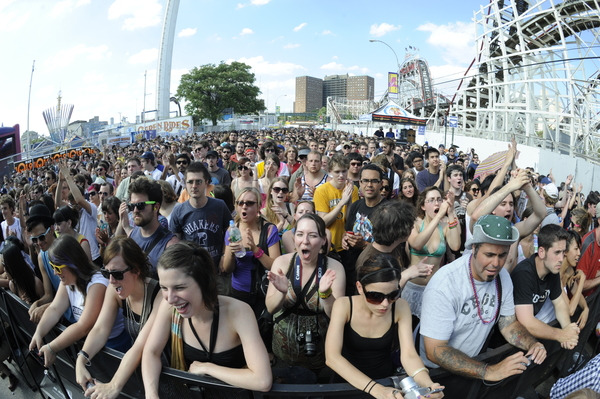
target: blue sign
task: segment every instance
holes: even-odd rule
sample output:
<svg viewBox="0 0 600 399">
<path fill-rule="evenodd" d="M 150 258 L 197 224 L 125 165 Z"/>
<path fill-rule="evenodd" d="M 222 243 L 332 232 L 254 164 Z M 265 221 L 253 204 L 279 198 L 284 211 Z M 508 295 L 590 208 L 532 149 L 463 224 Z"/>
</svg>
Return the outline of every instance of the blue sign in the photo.
<svg viewBox="0 0 600 399">
<path fill-rule="evenodd" d="M 458 126 L 458 117 L 456 116 L 448 116 L 448 126 L 453 128 L 457 128 Z"/>
</svg>

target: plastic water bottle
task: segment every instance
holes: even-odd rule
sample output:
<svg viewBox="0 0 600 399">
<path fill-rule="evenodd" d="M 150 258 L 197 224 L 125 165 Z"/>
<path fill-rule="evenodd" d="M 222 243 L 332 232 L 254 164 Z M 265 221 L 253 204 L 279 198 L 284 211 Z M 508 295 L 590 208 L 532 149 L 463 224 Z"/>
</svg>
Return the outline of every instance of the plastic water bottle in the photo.
<svg viewBox="0 0 600 399">
<path fill-rule="evenodd" d="M 230 220 L 230 241 L 233 243 L 241 242 L 242 240 L 241 232 L 237 226 L 235 224 L 233 220 Z M 234 253 L 236 257 L 241 258 L 245 256 L 247 252 L 243 249 Z"/>
<path fill-rule="evenodd" d="M 534 233 L 533 236 L 533 252 L 536 253 L 538 252 L 538 235 Z"/>
</svg>

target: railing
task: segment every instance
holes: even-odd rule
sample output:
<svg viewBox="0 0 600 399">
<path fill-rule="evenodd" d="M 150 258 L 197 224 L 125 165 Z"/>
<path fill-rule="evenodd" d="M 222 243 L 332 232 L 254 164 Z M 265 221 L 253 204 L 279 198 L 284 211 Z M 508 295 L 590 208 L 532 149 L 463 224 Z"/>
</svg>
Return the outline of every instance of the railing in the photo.
<svg viewBox="0 0 600 399">
<path fill-rule="evenodd" d="M 12 356 L 20 372 L 22 381 L 43 397 L 83 399 L 83 391 L 75 381 L 75 360 L 80 344 L 73 345 L 58 352 L 55 364 L 48 370 L 44 369 L 42 360 L 27 349 L 37 326 L 29 320 L 28 306 L 10 291 L 2 290 L 0 294 L 0 327 L 11 343 Z M 248 391 L 225 384 L 215 379 L 164 367 L 160 377 L 160 398 L 233 398 L 264 399 L 312 397 L 325 398 L 341 397 L 346 398 L 366 398 L 371 397 L 346 383 L 302 385 L 274 383 L 271 390 L 265 393 Z M 486 398 L 512 398 L 544 381 L 557 370 L 561 376 L 567 375 L 574 362 L 573 353 L 584 353 L 587 346 L 589 352 L 589 341 L 595 340 L 594 329 L 600 317 L 600 290 L 588 300 L 590 308 L 589 321 L 581 332 L 579 345 L 571 351 L 562 350 L 557 342 L 544 342 L 549 354 L 543 365 L 531 367 L 523 374 L 508 379 L 493 387 L 484 387 L 481 381 L 462 378 L 439 369 L 431 370 L 432 380 L 444 384 L 465 384 L 469 393 L 465 399 Z M 90 373 L 100 381 L 110 381 L 124 354 L 106 347 L 91 360 Z M 139 367 L 124 387 L 120 398 L 144 398 L 143 384 Z M 506 343 L 477 356 L 482 361 L 494 364 L 517 350 Z M 403 376 L 397 376 L 379 380 L 384 386 L 397 386 Z M 54 337 L 66 327 L 59 325 L 49 335 Z"/>
</svg>

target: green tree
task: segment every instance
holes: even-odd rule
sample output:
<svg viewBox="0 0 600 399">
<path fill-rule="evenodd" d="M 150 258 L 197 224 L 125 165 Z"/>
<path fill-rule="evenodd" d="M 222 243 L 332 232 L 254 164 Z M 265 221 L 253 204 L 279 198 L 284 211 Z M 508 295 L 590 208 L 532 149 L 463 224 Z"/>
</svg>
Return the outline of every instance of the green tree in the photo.
<svg viewBox="0 0 600 399">
<path fill-rule="evenodd" d="M 183 75 L 176 93 L 178 98 L 184 98 L 187 102 L 185 109 L 188 115 L 193 117 L 194 123 L 198 123 L 203 119 L 210 119 L 215 126 L 218 120 L 222 118 L 223 109 L 232 108 L 236 114 L 251 114 L 265 110 L 264 101 L 257 98 L 260 93 L 259 88 L 254 85 L 255 75 L 250 72 L 250 65 L 238 62 L 227 64 L 222 61 L 219 65 L 209 64 L 194 68 L 188 73 Z"/>
</svg>

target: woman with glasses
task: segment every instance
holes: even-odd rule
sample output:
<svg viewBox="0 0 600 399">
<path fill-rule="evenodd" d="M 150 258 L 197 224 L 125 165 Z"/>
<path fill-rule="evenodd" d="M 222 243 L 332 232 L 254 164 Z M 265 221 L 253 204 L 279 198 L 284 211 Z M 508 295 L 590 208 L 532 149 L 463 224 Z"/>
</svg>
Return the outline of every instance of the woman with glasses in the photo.
<svg viewBox="0 0 600 399">
<path fill-rule="evenodd" d="M 394 375 L 396 368 L 401 364 L 405 370 L 421 387 L 440 388 L 439 384 L 433 382 L 414 346 L 412 331 L 412 316 L 407 302 L 400 298 L 400 266 L 395 258 L 386 254 L 380 254 L 358 267 L 356 284 L 358 295 L 340 298 L 333 307 L 325 344 L 327 364 L 337 375 L 333 378 L 337 382 L 346 381 L 355 387 L 377 398 L 389 398 L 400 397 L 399 392 L 392 387 L 384 386 L 374 381 Z M 442 392 L 428 396 L 432 398 L 443 398 Z"/>
<path fill-rule="evenodd" d="M 94 183 L 89 186 L 87 190 L 88 198 L 89 202 L 93 204 L 98 208 L 100 207 L 100 202 L 101 202 L 99 193 L 100 189 L 100 184 Z"/>
<path fill-rule="evenodd" d="M 411 204 L 417 207 L 417 198 L 419 197 L 419 193 L 416 184 L 414 180 L 410 178 L 403 178 L 400 183 L 400 190 L 398 194 L 398 198 Z"/>
<path fill-rule="evenodd" d="M 325 367 L 324 339 L 334 300 L 344 295 L 346 281 L 344 269 L 341 263 L 327 256 L 328 248 L 325 223 L 322 218 L 315 214 L 307 213 L 298 220 L 294 236 L 295 252 L 278 257 L 273 264 L 271 270 L 268 274 L 269 284 L 265 301 L 268 312 L 274 317 L 273 339 L 273 354 L 286 365 L 304 367 L 317 373 Z M 303 382 L 316 382 L 316 379 Z"/>
<path fill-rule="evenodd" d="M 382 180 L 382 185 L 381 194 L 382 198 L 386 199 L 390 199 L 392 198 L 393 192 L 392 188 L 390 184 L 390 179 L 386 177 L 385 176 Z"/>
<path fill-rule="evenodd" d="M 472 196 L 473 199 L 478 199 L 479 197 L 480 190 L 478 181 L 474 180 L 466 182 L 464 191 L 468 193 Z"/>
<path fill-rule="evenodd" d="M 75 230 L 80 216 L 68 206 L 63 206 L 54 211 L 53 218 L 55 222 L 55 231 L 57 236 L 64 235 L 70 235 L 76 238 L 78 242 L 90 260 L 91 262 L 92 258 L 90 244 L 86 237 Z"/>
<path fill-rule="evenodd" d="M 132 238 L 118 237 L 113 240 L 105 250 L 103 259 L 105 267 L 101 271 L 102 275 L 109 280 L 111 288 L 107 289 L 105 294 L 101 312 L 93 328 L 88 335 L 82 348 L 77 357 L 76 368 L 76 380 L 83 388 L 87 397 L 91 396 L 95 398 L 116 398 L 141 361 L 142 352 L 162 298 L 159 294 L 160 288 L 158 282 L 149 277 L 149 268 L 147 257 Z M 118 315 L 125 315 L 124 324 L 129 338 L 133 345 L 124 356 L 117 370 L 111 380 L 106 383 L 101 383 L 92 377 L 87 367 L 92 362 L 95 355 L 102 350 L 109 337 L 111 330 L 110 326 L 114 325 Z M 90 382 L 96 386 L 88 388 Z"/>
<path fill-rule="evenodd" d="M 258 191 L 259 187 L 258 180 L 255 168 L 247 157 L 240 157 L 238 162 L 237 177 L 233 180 L 231 184 L 231 188 L 236 198 L 239 195 L 242 189 L 246 187 L 255 187 Z"/>
<path fill-rule="evenodd" d="M 459 223 L 454 210 L 454 195 L 449 191 L 445 199 L 441 190 L 434 186 L 429 186 L 419 195 L 417 202 L 417 218 L 408 240 L 411 255 L 410 264 L 414 265 L 426 259 L 427 263 L 433 265 L 433 272 L 426 277 L 418 277 L 407 282 L 401 297 L 409 303 L 412 313 L 419 318 L 421 317 L 421 305 L 424 289 L 431 277 L 445 262 L 445 257 L 447 250 L 447 246 L 454 251 L 459 250 L 461 243 L 461 232 Z"/>
<path fill-rule="evenodd" d="M 235 222 L 236 226 L 241 231 L 242 241 L 232 242 L 230 227 L 225 234 L 225 251 L 223 261 L 223 270 L 231 274 L 232 296 L 247 303 L 254 309 L 258 316 L 264 308 L 264 294 L 261 290 L 261 283 L 266 270 L 270 270 L 274 261 L 281 253 L 279 245 L 280 238 L 276 226 L 263 218 L 259 210 L 261 205 L 260 193 L 254 188 L 245 187 L 237 198 Z M 244 256 L 238 257 L 240 251 L 244 252 Z"/>
<path fill-rule="evenodd" d="M 44 358 L 44 366 L 49 367 L 54 363 L 58 352 L 70 346 L 87 335 L 92 328 L 99 315 L 102 305 L 108 280 L 102 276 L 97 266 L 91 262 L 75 238 L 69 235 L 63 235 L 54 241 L 49 250 L 49 262 L 61 282 L 52 302 L 43 314 L 30 343 L 29 349 L 36 352 Z M 74 322 L 55 338 L 44 343 L 43 339 L 60 320 L 64 312 L 69 308 L 72 310 Z M 109 338 L 115 343 L 120 343 L 125 331 L 121 319 L 121 324 L 116 323 Z"/>
<path fill-rule="evenodd" d="M 266 205 L 261 211 L 262 216 L 268 221 L 276 226 L 281 235 L 293 219 L 292 214 L 294 213 L 293 206 L 288 199 L 289 190 L 286 178 L 277 177 L 272 181 L 267 194 Z"/>
<path fill-rule="evenodd" d="M 143 352 L 142 371 L 146 399 L 159 398 L 159 378 L 162 367 L 161 356 L 166 345 L 170 343 L 171 354 L 170 367 L 196 374 L 208 375 L 231 385 L 256 391 L 268 391 L 272 383 L 272 375 L 267 352 L 260 336 L 255 317 L 247 304 L 233 298 L 217 294 L 216 276 L 212 259 L 206 250 L 191 242 L 180 242 L 166 249 L 158 264 L 159 279 L 163 298 Z M 165 392 L 160 397 L 168 397 Z"/>
</svg>

